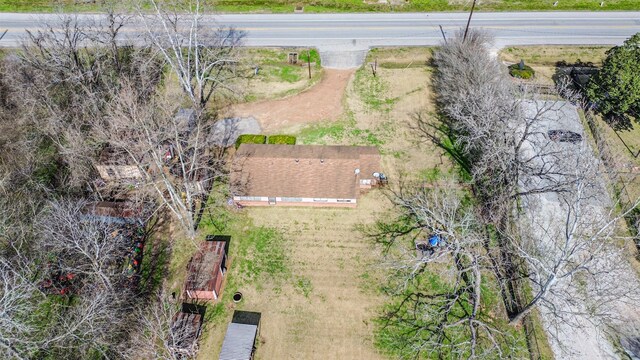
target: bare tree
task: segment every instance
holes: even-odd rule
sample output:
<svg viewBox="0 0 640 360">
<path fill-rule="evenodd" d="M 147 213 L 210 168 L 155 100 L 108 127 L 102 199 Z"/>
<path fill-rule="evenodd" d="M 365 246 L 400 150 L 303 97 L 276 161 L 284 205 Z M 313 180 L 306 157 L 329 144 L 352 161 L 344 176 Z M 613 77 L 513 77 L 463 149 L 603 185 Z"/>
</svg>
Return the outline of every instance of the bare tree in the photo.
<svg viewBox="0 0 640 360">
<path fill-rule="evenodd" d="M 382 332 L 399 350 L 403 358 L 433 357 L 450 358 L 507 358 L 520 351 L 513 336 L 499 327 L 500 318 L 482 299 L 488 282 L 495 281 L 487 271 L 490 267 L 490 262 L 483 249 L 486 238 L 473 213 L 474 209 L 464 199 L 467 195 L 451 186 L 432 188 L 418 184 L 404 183 L 389 195 L 399 211 L 398 217 L 392 223 L 382 222 L 368 233 L 386 246 L 386 263 L 395 271 L 390 292 L 398 301 L 389 306 L 383 318 L 384 327 Z M 436 235 L 440 242 L 436 245 L 427 243 L 427 239 Z"/>
<path fill-rule="evenodd" d="M 607 321 L 620 312 L 614 305 L 615 301 L 635 300 L 634 288 L 638 282 L 630 272 L 614 235 L 615 226 L 627 211 L 616 212 L 607 195 L 606 174 L 588 145 L 581 137 L 554 139 L 549 130 L 567 127 L 583 132 L 575 107 L 568 102 L 580 103 L 580 99 L 563 84 L 557 91 L 570 101 L 540 93 L 535 85 L 517 85 L 508 78 L 503 67 L 489 56 L 486 35 L 472 31 L 465 43 L 459 36 L 446 44 L 436 53 L 438 101 L 442 115 L 441 123 L 435 123 L 424 114 L 418 114 L 416 128 L 428 139 L 450 151 L 472 178 L 471 186 L 478 203 L 481 223 L 494 229 L 498 238 L 496 246 L 484 246 L 493 260 L 493 268 L 503 289 L 529 287 L 533 289 L 532 298 L 521 301 L 514 293 L 510 296 L 519 302 L 513 306 L 505 299 L 512 325 L 518 323 L 534 308 L 543 309 L 550 320 L 547 324 L 568 324 L 576 328 L 585 325 L 573 320 L 585 314 L 595 321 Z"/>
<path fill-rule="evenodd" d="M 44 253 L 49 253 L 58 260 L 53 266 L 64 273 L 72 273 L 92 284 L 98 284 L 111 292 L 118 286 L 123 284 L 123 261 L 127 254 L 127 249 L 131 246 L 132 236 L 123 229 L 121 224 L 112 224 L 100 217 L 89 214 L 87 210 L 87 203 L 83 201 L 74 202 L 70 201 L 52 201 L 41 216 L 39 223 L 43 240 L 42 244 Z"/>
<path fill-rule="evenodd" d="M 149 86 L 160 81 L 162 65 L 148 48 L 132 48 L 119 38 L 119 33 L 130 17 L 109 13 L 105 17 L 81 19 L 70 15 L 62 15 L 53 22 L 42 24 L 41 30 L 28 32 L 17 61 L 11 63 L 13 91 L 21 94 L 20 102 L 26 110 L 24 116 L 35 132 L 44 134 L 52 141 L 68 168 L 70 184 L 74 186 L 83 186 L 92 175 L 91 160 L 100 145 L 90 140 L 86 124 L 104 116 L 105 107 L 117 92 L 122 78 L 132 82 L 145 81 L 142 95 L 147 96 L 155 91 L 155 86 Z"/>
<path fill-rule="evenodd" d="M 139 15 L 145 26 L 149 40 L 161 53 L 175 75 L 181 87 L 192 103 L 199 116 L 218 89 L 222 89 L 234 91 L 231 85 L 231 80 L 237 77 L 235 70 L 238 59 L 237 49 L 241 45 L 244 33 L 231 28 L 219 28 L 214 31 L 210 30 L 213 24 L 202 15 L 204 1 L 197 0 L 190 3 L 186 9 L 181 9 L 176 6 L 170 7 L 155 0 L 149 0 L 154 11 L 154 15 L 146 15 L 144 11 L 139 11 Z"/>
<path fill-rule="evenodd" d="M 137 191 L 150 192 L 176 219 L 185 233 L 191 237 L 195 236 L 197 216 L 207 201 L 208 192 L 213 181 L 224 175 L 224 150 L 215 146 L 210 135 L 211 125 L 208 117 L 190 110 L 179 108 L 180 99 L 165 93 L 160 93 L 145 103 L 138 102 L 137 87 L 124 86 L 116 99 L 110 104 L 109 115 L 94 125 L 93 135 L 114 150 L 109 160 L 113 165 L 131 165 L 137 168 L 143 178 L 137 179 Z"/>
<path fill-rule="evenodd" d="M 638 295 L 636 289 L 638 281 L 630 270 L 630 265 L 625 259 L 618 235 L 623 218 L 639 204 L 638 200 L 628 208 L 610 201 L 606 184 L 607 174 L 604 167 L 596 158 L 587 142 L 579 142 L 574 144 L 550 141 L 542 136 L 531 136 L 522 150 L 524 158 L 533 158 L 532 153 L 543 154 L 535 157 L 539 169 L 553 169 L 545 172 L 520 174 L 520 196 L 522 210 L 515 228 L 518 234 L 505 235 L 509 240 L 510 247 L 524 263 L 522 270 L 533 291 L 532 298 L 512 317 L 511 322 L 516 323 L 536 306 L 545 308 L 545 312 L 552 315 L 549 322 L 579 325 L 574 319 L 579 316 L 587 316 L 595 322 L 606 322 L 617 316 L 615 302 L 636 302 Z M 541 191 L 548 187 L 554 187 L 554 192 Z M 555 121 L 556 117 L 549 114 L 550 121 Z M 556 106 L 547 111 L 558 111 Z"/>
<path fill-rule="evenodd" d="M 513 80 L 509 79 L 504 66 L 490 56 L 488 49 L 491 40 L 484 32 L 470 31 L 466 42 L 459 36 L 453 39 L 437 52 L 435 58 L 437 69 L 435 86 L 438 90 L 438 99 L 443 123 L 435 128 L 432 121 L 419 114 L 417 118 L 417 128 L 429 139 L 443 145 L 443 135 L 454 141 L 463 165 L 473 178 L 473 186 L 476 196 L 481 200 L 485 221 L 498 225 L 507 223 L 512 209 L 513 201 L 527 193 L 540 193 L 561 191 L 570 184 L 561 181 L 576 181 L 559 175 L 567 171 L 548 160 L 559 158 L 559 150 L 549 147 L 540 148 L 533 152 L 526 152 L 522 149 L 530 142 L 546 134 L 548 112 L 556 111 L 563 100 L 536 101 L 544 96 L 537 92 L 536 84 L 516 86 Z M 522 177 L 532 180 L 531 174 L 546 181 L 539 181 L 536 186 L 528 186 L 526 192 L 522 188 Z M 573 101 L 579 100 L 564 85 L 562 93 Z"/>
<path fill-rule="evenodd" d="M 37 328 L 32 315 L 36 307 L 38 297 L 42 300 L 43 296 L 29 280 L 29 275 L 16 271 L 15 265 L 0 257 L 0 355 L 7 359 L 29 359 L 39 345 L 37 339 L 33 337 Z"/>
<path fill-rule="evenodd" d="M 238 50 L 245 34 L 232 28 L 218 28 L 214 31 L 209 30 L 216 25 L 202 14 L 204 2 L 197 0 L 182 8 L 150 0 L 154 13 L 149 15 L 139 10 L 139 17 L 145 26 L 148 40 L 160 53 L 175 76 L 184 94 L 189 98 L 193 112 L 193 122 L 187 132 L 181 124 L 169 124 L 164 129 L 172 129 L 173 133 L 163 136 L 175 150 L 174 177 L 162 175 L 160 179 L 152 182 L 157 193 L 162 194 L 162 202 L 180 223 L 182 228 L 190 237 L 194 237 L 197 218 L 208 198 L 206 194 L 215 180 L 222 172 L 221 161 L 223 154 L 222 149 L 214 149 L 210 141 L 211 124 L 216 119 L 211 115 L 211 110 L 216 111 L 216 105 L 211 106 L 211 99 L 222 93 L 236 92 L 232 80 L 238 77 L 236 70 L 238 62 Z M 152 164 L 143 167 L 149 169 L 167 168 L 160 156 L 152 155 L 148 157 Z M 147 132 L 145 136 L 149 138 L 151 133 Z"/>
<path fill-rule="evenodd" d="M 73 184 L 81 185 L 92 179 L 95 172 L 92 168 L 98 163 L 105 147 L 113 149 L 117 155 L 109 159 L 116 165 L 137 167 L 144 177 L 135 191 L 128 191 L 128 195 L 147 200 L 152 197 L 158 200 L 158 204 L 171 212 L 188 235 L 193 237 L 199 207 L 206 202 L 206 193 L 214 175 L 212 170 L 220 172 L 219 159 L 222 153 L 212 148 L 209 136 L 211 117 L 200 108 L 177 117 L 183 98 L 165 96 L 170 90 L 158 94 L 158 84 L 162 74 L 163 56 L 158 56 L 148 48 L 130 48 L 117 37 L 127 17 L 110 14 L 104 23 L 84 22 L 72 17 L 61 18 L 61 30 L 54 24 L 47 25 L 44 30 L 30 35 L 29 40 L 25 45 L 25 54 L 18 64 L 19 76 L 15 81 L 33 90 L 27 98 L 33 107 L 46 114 L 41 130 L 52 139 L 70 171 Z M 228 63 L 218 69 L 219 62 L 209 68 L 201 81 L 207 85 L 210 97 L 217 85 L 213 85 L 213 78 L 222 82 Z M 215 48 L 219 51 L 233 51 L 233 45 L 225 43 L 198 50 L 198 66 L 208 61 Z"/>
<path fill-rule="evenodd" d="M 121 342 L 126 340 L 126 331 L 134 306 L 134 293 L 130 280 L 124 272 L 124 265 L 130 255 L 131 247 L 138 224 L 127 225 L 114 222 L 89 214 L 86 201 L 51 201 L 39 217 L 36 226 L 38 232 L 42 275 L 44 279 L 38 286 L 44 290 L 52 287 L 48 283 L 62 282 L 64 289 L 49 296 L 73 296 L 73 301 L 56 303 L 51 312 L 51 317 L 45 322 L 47 331 L 42 337 L 39 345 L 41 354 L 56 354 L 60 356 L 63 352 L 73 350 L 78 352 L 78 358 L 93 352 L 99 352 L 106 356 L 115 351 Z"/>
<path fill-rule="evenodd" d="M 195 334 L 177 326 L 175 320 L 176 314 L 179 310 L 176 305 L 160 294 L 148 309 L 140 309 L 137 314 L 138 321 L 137 323 L 141 331 L 135 331 L 131 336 L 131 341 L 128 346 L 129 350 L 125 353 L 125 358 L 136 359 L 142 358 L 168 360 L 180 360 L 191 357 L 196 355 L 197 347 Z M 199 323 L 196 329 L 195 330 L 199 331 Z M 185 324 L 189 326 L 192 324 Z"/>
<path fill-rule="evenodd" d="M 122 327 L 126 325 L 129 311 L 122 291 L 105 290 L 101 285 L 85 283 L 82 293 L 77 293 L 71 301 L 63 295 L 47 295 L 42 289 L 43 283 L 50 277 L 35 265 L 35 261 L 42 263 L 45 259 L 19 254 L 10 258 L 4 253 L 0 260 L 0 353 L 6 359 L 27 359 L 47 357 L 83 358 L 92 353 L 103 352 L 106 356 L 122 339 Z"/>
</svg>

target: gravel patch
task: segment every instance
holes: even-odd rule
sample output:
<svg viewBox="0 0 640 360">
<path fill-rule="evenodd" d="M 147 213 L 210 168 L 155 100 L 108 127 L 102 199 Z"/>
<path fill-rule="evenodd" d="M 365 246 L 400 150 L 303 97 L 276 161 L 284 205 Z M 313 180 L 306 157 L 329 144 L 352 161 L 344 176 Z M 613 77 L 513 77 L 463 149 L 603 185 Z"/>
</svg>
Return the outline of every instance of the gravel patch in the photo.
<svg viewBox="0 0 640 360">
<path fill-rule="evenodd" d="M 220 120 L 214 124 L 211 139 L 214 144 L 225 147 L 233 146 L 240 135 L 247 134 L 260 134 L 262 130 L 260 125 L 254 117 L 235 117 L 233 118 L 227 118 Z"/>
</svg>

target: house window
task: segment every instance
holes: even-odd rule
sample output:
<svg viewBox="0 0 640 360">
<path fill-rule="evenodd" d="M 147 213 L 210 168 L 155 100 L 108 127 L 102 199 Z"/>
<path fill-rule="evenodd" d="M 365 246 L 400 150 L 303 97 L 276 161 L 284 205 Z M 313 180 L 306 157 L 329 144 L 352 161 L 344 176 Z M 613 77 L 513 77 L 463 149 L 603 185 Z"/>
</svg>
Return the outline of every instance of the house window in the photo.
<svg viewBox="0 0 640 360">
<path fill-rule="evenodd" d="M 313 201 L 316 202 L 328 202 L 328 199 L 324 198 L 314 198 Z"/>
<path fill-rule="evenodd" d="M 283 202 L 302 202 L 302 198 L 288 197 L 282 197 L 281 200 Z"/>
<path fill-rule="evenodd" d="M 340 203 L 349 203 L 353 200 L 349 199 L 337 199 L 337 202 Z"/>
</svg>

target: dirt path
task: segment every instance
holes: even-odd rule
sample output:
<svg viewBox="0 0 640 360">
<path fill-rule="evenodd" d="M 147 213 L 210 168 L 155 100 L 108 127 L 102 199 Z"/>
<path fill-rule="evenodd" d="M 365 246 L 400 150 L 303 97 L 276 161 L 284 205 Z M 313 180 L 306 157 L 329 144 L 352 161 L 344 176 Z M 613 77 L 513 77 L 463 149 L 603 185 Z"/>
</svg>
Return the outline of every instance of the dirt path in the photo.
<svg viewBox="0 0 640 360">
<path fill-rule="evenodd" d="M 230 110 L 230 116 L 252 116 L 258 120 L 264 132 L 268 133 L 284 128 L 300 124 L 305 124 L 327 120 L 336 120 L 343 112 L 342 100 L 346 86 L 354 70 L 339 70 L 325 69 L 322 80 L 316 85 L 301 93 L 293 96 L 277 100 L 269 100 L 237 105 Z"/>
</svg>

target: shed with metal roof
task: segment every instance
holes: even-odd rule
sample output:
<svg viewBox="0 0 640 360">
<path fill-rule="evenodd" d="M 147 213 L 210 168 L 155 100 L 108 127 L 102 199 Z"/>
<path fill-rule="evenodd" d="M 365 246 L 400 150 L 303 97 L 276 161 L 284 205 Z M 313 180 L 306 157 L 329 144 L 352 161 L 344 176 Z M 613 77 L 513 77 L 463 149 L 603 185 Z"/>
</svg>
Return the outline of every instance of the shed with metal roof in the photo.
<svg viewBox="0 0 640 360">
<path fill-rule="evenodd" d="M 232 322 L 228 325 L 219 358 L 221 360 L 252 360 L 255 349 L 255 344 L 259 331 L 260 313 L 241 311 L 235 311 Z"/>
</svg>

